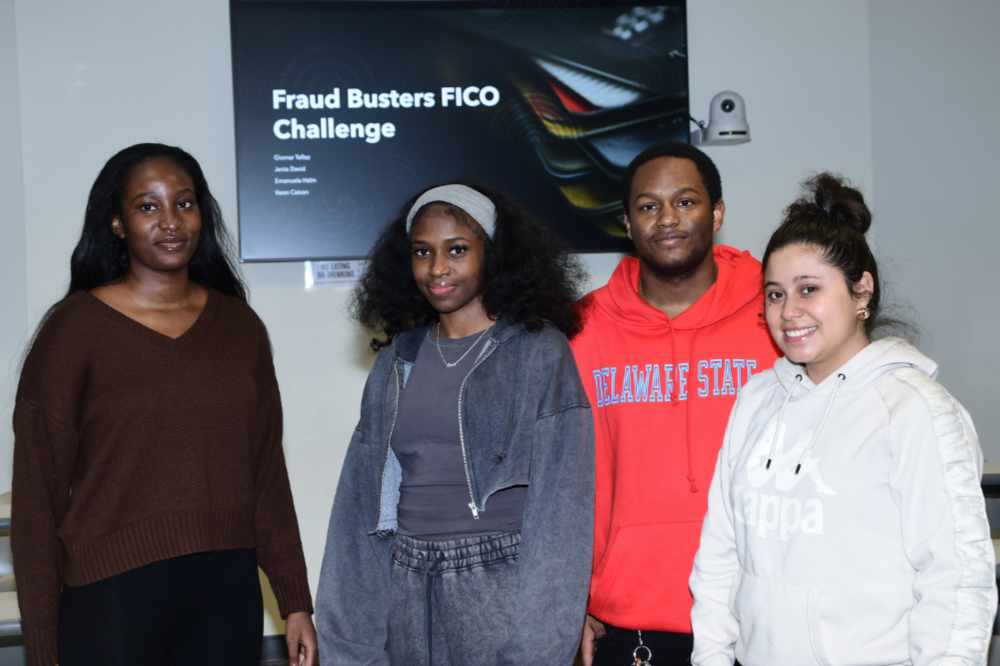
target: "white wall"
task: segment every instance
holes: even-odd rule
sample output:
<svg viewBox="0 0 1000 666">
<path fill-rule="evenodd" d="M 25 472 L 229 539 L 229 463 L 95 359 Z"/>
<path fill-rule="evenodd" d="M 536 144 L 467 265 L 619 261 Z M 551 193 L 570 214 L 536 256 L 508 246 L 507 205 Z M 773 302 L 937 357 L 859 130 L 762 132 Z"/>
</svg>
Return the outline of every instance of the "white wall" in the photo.
<svg viewBox="0 0 1000 666">
<path fill-rule="evenodd" d="M 169 3 L 138 3 L 133 0 L 15 0 L 22 128 L 28 321 L 31 325 L 66 289 L 68 258 L 79 232 L 87 191 L 103 161 L 119 148 L 139 140 L 159 140 L 184 146 L 198 157 L 231 225 L 236 221 L 235 168 L 227 2 L 179 0 Z M 716 0 L 689 1 L 692 113 L 703 118 L 713 93 L 731 87 L 746 96 L 754 141 L 744 146 L 709 149 L 722 170 L 728 213 L 723 239 L 759 252 L 804 175 L 819 168 L 838 168 L 868 189 L 872 179 L 868 15 L 868 0 L 735 3 Z M 370 359 L 364 334 L 347 318 L 348 290 L 336 286 L 304 292 L 302 264 L 244 265 L 254 306 L 270 327 L 286 412 L 286 450 L 313 588 L 318 577 L 327 517 L 345 448 L 357 418 L 360 395 Z M 615 264 L 614 256 L 593 256 L 586 259 L 596 285 L 604 282 Z M 10 85 L 12 73 L 0 70 L 0 88 Z"/>
<path fill-rule="evenodd" d="M 0 328 L 0 493 L 10 488 L 13 432 L 9 426 L 17 380 L 17 375 L 28 332 L 25 247 L 25 225 L 21 171 L 21 144 L 19 95 L 17 87 L 18 69 L 13 0 L 0 0 L 0 201 L 3 205 L 0 222 L 0 282 L 3 286 L 4 303 L 0 309 L 3 324 Z"/>
<path fill-rule="evenodd" d="M 1000 355 L 996 351 L 1000 317 L 997 252 L 1000 235 L 993 196 L 998 191 L 1000 132 L 1000 40 L 1000 4 L 994 0 L 961 0 L 952 4 L 926 0 L 877 0 L 871 8 L 873 153 L 876 215 L 874 225 L 892 292 L 889 297 L 912 308 L 911 316 L 922 329 L 921 348 L 940 363 L 940 378 L 971 411 L 988 461 L 1000 461 L 1000 412 L 997 407 Z"/>
<path fill-rule="evenodd" d="M 707 120 L 709 99 L 719 90 L 732 89 L 744 95 L 753 141 L 743 146 L 706 148 L 721 170 L 727 214 L 721 240 L 748 249 L 759 257 L 773 229 L 780 223 L 782 210 L 797 194 L 800 181 L 818 170 L 842 171 L 869 192 L 871 184 L 871 143 L 868 2 L 856 0 L 838 2 L 770 0 L 766 2 L 740 3 L 722 0 L 688 0 L 691 115 Z"/>
</svg>

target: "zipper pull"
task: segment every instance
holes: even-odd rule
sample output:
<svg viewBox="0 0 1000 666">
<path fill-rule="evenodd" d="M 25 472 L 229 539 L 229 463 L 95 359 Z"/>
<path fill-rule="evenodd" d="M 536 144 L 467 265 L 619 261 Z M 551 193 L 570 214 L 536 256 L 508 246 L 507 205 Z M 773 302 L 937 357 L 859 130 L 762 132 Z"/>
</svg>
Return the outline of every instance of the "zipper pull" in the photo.
<svg viewBox="0 0 1000 666">
<path fill-rule="evenodd" d="M 479 520 L 479 513 L 478 509 L 474 503 L 470 502 L 467 506 L 469 507 L 472 513 L 474 520 Z"/>
</svg>

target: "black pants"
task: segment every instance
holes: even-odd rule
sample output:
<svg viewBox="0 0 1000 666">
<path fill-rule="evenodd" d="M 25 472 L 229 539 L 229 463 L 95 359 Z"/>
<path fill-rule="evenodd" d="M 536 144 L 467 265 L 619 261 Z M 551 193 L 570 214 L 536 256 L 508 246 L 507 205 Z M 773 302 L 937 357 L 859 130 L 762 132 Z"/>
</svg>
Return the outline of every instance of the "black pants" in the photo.
<svg viewBox="0 0 1000 666">
<path fill-rule="evenodd" d="M 88 585 L 77 587 L 66 586 L 61 593 L 58 644 L 60 666 L 191 666 L 195 664 L 211 664 L 215 666 L 254 666 L 260 663 L 262 635 L 262 605 L 255 550 L 227 550 L 195 554 L 158 562 Z"/>
<path fill-rule="evenodd" d="M 650 663 L 654 666 L 672 666 L 689 665 L 693 644 L 693 638 L 691 634 L 650 631 L 642 630 L 642 640 L 651 653 Z M 619 628 L 606 624 L 607 635 L 597 641 L 597 649 L 594 660 L 594 666 L 629 666 L 633 664 L 633 651 L 639 646 L 638 631 Z M 647 657 L 646 653 L 642 651 L 638 656 Z"/>
</svg>

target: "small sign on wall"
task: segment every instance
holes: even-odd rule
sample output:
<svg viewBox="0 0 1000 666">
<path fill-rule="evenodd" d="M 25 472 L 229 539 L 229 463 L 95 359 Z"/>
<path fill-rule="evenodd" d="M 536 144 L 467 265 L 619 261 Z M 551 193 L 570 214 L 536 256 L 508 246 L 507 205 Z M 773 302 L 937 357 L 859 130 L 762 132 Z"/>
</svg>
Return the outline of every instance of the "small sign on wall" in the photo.
<svg viewBox="0 0 1000 666">
<path fill-rule="evenodd" d="M 363 259 L 355 260 L 317 261 L 304 261 L 304 272 L 305 288 L 310 289 L 323 284 L 331 284 L 354 285 L 359 281 L 366 269 L 368 261 Z"/>
</svg>

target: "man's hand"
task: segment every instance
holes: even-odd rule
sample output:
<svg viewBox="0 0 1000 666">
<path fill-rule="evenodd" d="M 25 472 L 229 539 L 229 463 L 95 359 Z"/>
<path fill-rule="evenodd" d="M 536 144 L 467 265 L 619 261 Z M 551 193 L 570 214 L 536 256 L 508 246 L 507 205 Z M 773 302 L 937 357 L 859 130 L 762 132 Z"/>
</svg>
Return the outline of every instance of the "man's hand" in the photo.
<svg viewBox="0 0 1000 666">
<path fill-rule="evenodd" d="M 314 626 L 310 614 L 305 612 L 292 612 L 286 619 L 286 639 L 290 666 L 317 666 L 317 640 Z"/>
<path fill-rule="evenodd" d="M 581 641 L 581 653 L 583 666 L 592 666 L 595 652 L 597 648 L 596 641 L 606 635 L 605 626 L 598 620 L 588 614 L 584 624 Z"/>
</svg>

